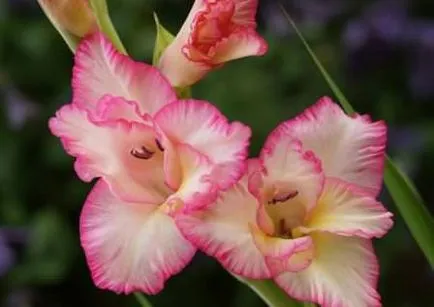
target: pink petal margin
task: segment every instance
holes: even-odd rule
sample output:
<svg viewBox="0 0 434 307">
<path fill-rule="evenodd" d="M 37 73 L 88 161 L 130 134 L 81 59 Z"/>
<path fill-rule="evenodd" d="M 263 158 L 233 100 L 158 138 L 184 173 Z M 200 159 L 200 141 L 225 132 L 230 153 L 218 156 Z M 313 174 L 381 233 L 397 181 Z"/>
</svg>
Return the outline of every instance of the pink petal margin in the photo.
<svg viewBox="0 0 434 307">
<path fill-rule="evenodd" d="M 208 158 L 214 166 L 208 177 L 218 185 L 219 189 L 225 190 L 229 188 L 239 180 L 246 170 L 246 161 L 251 131 L 249 127 L 239 122 L 235 122 L 229 123 L 226 117 L 214 106 L 206 101 L 194 100 L 180 100 L 167 105 L 160 110 L 155 116 L 155 122 L 162 131 L 172 142 L 190 145 L 196 151 Z"/>
<path fill-rule="evenodd" d="M 258 5 L 259 0 L 234 0 L 235 4 L 235 11 L 233 16 L 232 21 L 239 25 L 248 27 L 252 28 L 256 28 L 256 16 Z"/>
<path fill-rule="evenodd" d="M 80 239 L 93 280 L 97 287 L 110 290 L 119 294 L 123 293 L 128 294 L 138 291 L 150 294 L 155 294 L 161 291 L 164 287 L 166 280 L 178 273 L 190 262 L 196 250 L 181 234 L 174 223 L 173 219 L 149 204 L 126 203 L 116 198 L 110 191 L 107 185 L 103 180 L 99 180 L 89 195 L 84 205 L 80 219 Z"/>
<path fill-rule="evenodd" d="M 109 95 L 122 97 L 127 100 L 131 100 L 137 102 L 141 113 L 154 114 L 164 105 L 177 99 L 176 94 L 170 84 L 157 68 L 141 62 L 137 62 L 129 57 L 118 52 L 109 40 L 102 33 L 98 32 L 88 36 L 82 40 L 76 52 L 72 80 L 73 96 L 72 103 L 85 107 L 91 110 L 95 108 L 96 104 L 101 97 L 105 95 Z"/>
<path fill-rule="evenodd" d="M 318 266 L 315 259 L 307 269 L 296 273 L 284 273 L 275 278 L 276 283 L 289 295 L 297 300 L 313 302 L 325 307 L 381 307 L 381 300 L 380 296 L 376 290 L 379 278 L 379 264 L 375 255 L 371 241 L 366 239 L 355 239 L 360 241 L 358 250 L 355 246 L 353 252 L 362 252 L 365 259 L 345 259 L 351 261 L 360 261 L 365 262 L 363 266 L 357 268 L 347 267 L 342 262 L 336 263 L 336 269 L 329 272 Z M 335 275 L 337 269 L 347 270 L 346 275 Z M 345 238 L 341 237 L 345 240 L 352 240 L 352 238 Z M 334 278 L 329 275 L 330 273 L 335 274 Z M 329 254 L 329 262 L 333 261 Z"/>
<path fill-rule="evenodd" d="M 230 189 L 222 193 L 216 203 L 206 209 L 195 212 L 191 212 L 187 215 L 178 215 L 176 218 L 176 223 L 181 231 L 194 245 L 207 254 L 216 258 L 226 269 L 235 274 L 252 278 L 258 279 L 271 277 L 263 255 L 254 242 L 250 225 L 255 225 L 256 215 L 256 200 L 247 190 L 244 183 L 239 183 Z"/>
<path fill-rule="evenodd" d="M 268 45 L 266 41 L 253 29 L 246 29 L 242 28 L 234 32 L 226 38 L 224 38 L 220 41 L 213 47 L 215 54 L 213 58 L 211 59 L 211 63 L 214 65 L 224 64 L 225 62 L 250 56 L 261 56 L 265 54 L 268 50 Z"/>
<path fill-rule="evenodd" d="M 323 193 L 320 198 L 319 204 L 311 213 L 304 223 L 305 227 L 300 227 L 304 233 L 309 233 L 317 231 L 328 232 L 344 236 L 355 236 L 368 239 L 383 237 L 393 226 L 393 214 L 386 209 L 382 204 L 375 199 L 365 190 L 355 185 L 333 178 L 327 178 Z"/>
<path fill-rule="evenodd" d="M 260 153 L 260 159 L 265 169 L 265 174 L 263 179 L 265 184 L 270 186 L 287 184 L 291 186 L 299 192 L 299 197 L 302 199 L 307 211 L 309 211 L 316 206 L 319 197 L 323 189 L 325 180 L 322 163 L 312 150 L 306 150 L 300 140 L 283 131 L 276 129 L 268 137 Z M 253 191 L 257 189 L 253 183 L 249 185 Z"/>
<path fill-rule="evenodd" d="M 305 150 L 312 150 L 321 161 L 326 177 L 334 177 L 360 186 L 365 189 L 374 197 L 378 195 L 382 185 L 387 135 L 387 127 L 383 121 L 373 122 L 368 115 L 355 114 L 351 116 L 346 115 L 341 108 L 328 97 L 323 97 L 316 103 L 294 118 L 279 125 L 273 133 L 286 133 L 300 140 Z"/>
</svg>

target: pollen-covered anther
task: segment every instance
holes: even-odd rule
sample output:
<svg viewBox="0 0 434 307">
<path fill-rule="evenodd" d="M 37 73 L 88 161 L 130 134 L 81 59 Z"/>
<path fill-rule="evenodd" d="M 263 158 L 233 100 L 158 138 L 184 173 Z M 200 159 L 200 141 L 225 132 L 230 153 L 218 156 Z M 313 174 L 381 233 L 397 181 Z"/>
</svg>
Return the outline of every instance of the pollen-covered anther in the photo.
<svg viewBox="0 0 434 307">
<path fill-rule="evenodd" d="M 272 205 L 279 203 L 285 202 L 291 199 L 296 197 L 297 196 L 299 192 L 296 190 L 288 193 L 287 194 L 277 195 L 269 201 L 268 200 L 268 204 L 274 204 Z"/>
<path fill-rule="evenodd" d="M 135 157 L 139 159 L 142 159 L 147 160 L 151 158 L 154 154 L 155 153 L 149 150 L 144 146 L 141 146 L 140 150 L 135 149 L 135 148 L 130 151 L 130 154 Z"/>
<path fill-rule="evenodd" d="M 161 143 L 158 139 L 155 139 L 156 144 L 159 150 L 162 152 L 164 151 L 164 148 Z"/>
</svg>

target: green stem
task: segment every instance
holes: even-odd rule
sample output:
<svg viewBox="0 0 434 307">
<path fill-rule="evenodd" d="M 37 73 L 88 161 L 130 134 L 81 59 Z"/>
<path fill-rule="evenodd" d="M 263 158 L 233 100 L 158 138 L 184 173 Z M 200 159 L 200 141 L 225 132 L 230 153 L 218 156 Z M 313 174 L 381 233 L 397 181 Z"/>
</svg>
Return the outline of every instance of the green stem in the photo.
<svg viewBox="0 0 434 307">
<path fill-rule="evenodd" d="M 122 53 L 127 54 L 127 52 L 110 18 L 107 5 L 106 0 L 90 0 L 90 3 L 96 18 L 98 25 L 100 29 L 112 42 L 117 49 Z"/>
<path fill-rule="evenodd" d="M 152 307 L 152 305 L 146 297 L 141 293 L 135 292 L 134 295 L 139 303 L 142 307 Z"/>
<path fill-rule="evenodd" d="M 407 224 L 412 235 L 425 255 L 432 268 L 434 268 L 434 220 L 427 208 L 424 206 L 423 201 L 413 184 L 406 174 L 402 172 L 388 156 L 386 156 L 386 160 L 384 180 L 392 198 L 396 204 L 402 217 Z"/>
<path fill-rule="evenodd" d="M 271 280 L 258 280 L 243 278 L 239 276 L 233 274 L 234 277 L 251 288 L 269 307 L 301 307 L 301 304 L 293 300 L 281 289 Z"/>
</svg>

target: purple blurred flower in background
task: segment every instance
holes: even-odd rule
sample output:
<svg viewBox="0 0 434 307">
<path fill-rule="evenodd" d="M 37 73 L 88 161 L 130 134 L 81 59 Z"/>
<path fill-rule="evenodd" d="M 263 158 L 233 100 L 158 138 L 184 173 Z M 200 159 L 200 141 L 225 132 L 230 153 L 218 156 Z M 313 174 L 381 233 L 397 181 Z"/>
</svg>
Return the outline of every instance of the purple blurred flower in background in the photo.
<svg viewBox="0 0 434 307">
<path fill-rule="evenodd" d="M 406 126 L 397 127 L 393 126 L 389 126 L 388 133 L 388 149 L 394 153 L 394 159 L 399 165 L 410 177 L 414 175 L 419 171 L 420 165 L 419 161 L 420 155 L 423 152 L 427 145 L 428 139 L 426 135 L 422 129 L 416 127 Z"/>
<path fill-rule="evenodd" d="M 408 86 L 414 98 L 429 98 L 434 96 L 434 22 L 421 20 L 410 16 L 410 2 L 405 0 L 383 0 L 376 1 L 365 9 L 361 17 L 349 22 L 343 33 L 343 43 L 348 53 L 348 62 L 349 70 L 353 73 L 370 73 L 371 69 L 376 69 L 396 58 L 403 57 L 404 62 L 408 67 Z"/>
<path fill-rule="evenodd" d="M 3 234 L 0 231 L 0 277 L 6 274 L 12 266 L 14 262 L 14 254 L 12 250 L 6 241 Z"/>
<path fill-rule="evenodd" d="M 293 0 L 291 1 L 282 2 L 286 10 L 287 10 L 300 26 L 315 26 L 320 27 L 326 24 L 333 18 L 343 13 L 347 8 L 347 2 L 344 0 Z M 261 10 L 263 22 L 270 31 L 278 35 L 285 35 L 293 31 L 275 1 L 265 1 L 261 3 Z"/>
<path fill-rule="evenodd" d="M 20 288 L 16 289 L 13 289 L 8 295 L 5 303 L 4 307 L 24 307 L 35 306 L 33 300 L 34 302 L 34 294 L 32 290 L 27 288 Z"/>
<path fill-rule="evenodd" d="M 364 10 L 360 17 L 349 22 L 343 32 L 342 36 L 344 46 L 348 54 L 348 64 L 349 70 L 353 73 L 364 73 L 383 65 L 392 59 L 397 51 L 405 42 L 405 30 L 408 24 L 407 6 L 406 1 L 394 0 L 384 0 L 375 2 Z"/>
<path fill-rule="evenodd" d="M 350 21 L 344 31 L 343 36 L 345 47 L 351 50 L 356 50 L 363 47 L 373 41 L 377 41 L 393 45 L 399 45 L 403 43 L 403 32 L 404 34 L 408 23 L 407 6 L 406 1 L 394 0 L 377 1 L 366 9 L 360 18 Z"/>
<path fill-rule="evenodd" d="M 0 89 L 4 92 L 6 108 L 6 113 L 10 128 L 14 130 L 18 130 L 22 128 L 26 122 L 28 120 L 38 115 L 39 109 L 37 105 L 33 102 L 23 96 L 18 90 L 13 87 L 7 85 Z"/>
<path fill-rule="evenodd" d="M 21 246 L 26 244 L 28 240 L 29 232 L 27 228 L 21 227 L 2 227 L 0 230 L 0 277 L 4 275 L 12 268 L 15 263 L 15 253 L 12 246 Z"/>
<path fill-rule="evenodd" d="M 333 18 L 342 14 L 346 10 L 347 6 L 347 1 L 339 0 L 293 0 L 289 2 L 289 7 L 291 11 L 293 11 L 303 24 L 308 25 L 313 25 L 320 26 L 324 25 L 328 22 Z"/>
<path fill-rule="evenodd" d="M 416 20 L 407 31 L 407 36 L 412 48 L 409 48 L 410 58 L 410 78 L 409 82 L 413 95 L 417 98 L 425 99 L 434 97 L 434 22 L 432 21 Z"/>
</svg>

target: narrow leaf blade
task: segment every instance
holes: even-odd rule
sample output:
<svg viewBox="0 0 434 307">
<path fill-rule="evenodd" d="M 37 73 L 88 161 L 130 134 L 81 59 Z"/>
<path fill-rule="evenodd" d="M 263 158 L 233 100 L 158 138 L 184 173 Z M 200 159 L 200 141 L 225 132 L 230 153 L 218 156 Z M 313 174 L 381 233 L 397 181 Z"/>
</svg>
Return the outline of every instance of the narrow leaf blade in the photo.
<svg viewBox="0 0 434 307">
<path fill-rule="evenodd" d="M 400 213 L 404 220 L 407 224 L 414 238 L 426 256 L 432 268 L 434 268 L 434 221 L 430 213 L 424 205 L 422 199 L 411 181 L 406 174 L 401 171 L 389 157 L 386 157 L 386 163 L 384 179 L 387 187 L 391 196 L 398 207 Z"/>
<path fill-rule="evenodd" d="M 157 32 L 156 37 L 153 55 L 153 65 L 157 66 L 161 56 L 163 52 L 172 41 L 174 40 L 175 36 L 172 34 L 165 28 L 161 24 L 156 13 L 154 13 L 154 18 Z"/>
<path fill-rule="evenodd" d="M 135 292 L 134 295 L 136 299 L 140 305 L 142 307 L 152 307 L 152 305 L 148 299 L 141 293 L 137 292 Z"/>
<path fill-rule="evenodd" d="M 127 55 L 127 51 L 122 42 L 111 19 L 106 1 L 107 0 L 88 0 L 94 13 L 98 24 L 99 29 L 107 36 L 116 48 L 117 50 L 126 55 Z"/>
<path fill-rule="evenodd" d="M 296 301 L 291 298 L 280 288 L 271 280 L 257 280 L 245 278 L 232 274 L 236 279 L 250 287 L 269 307 L 301 307 L 304 305 Z"/>
</svg>

